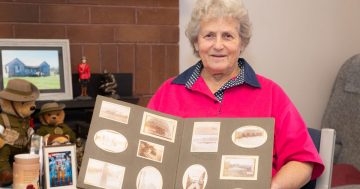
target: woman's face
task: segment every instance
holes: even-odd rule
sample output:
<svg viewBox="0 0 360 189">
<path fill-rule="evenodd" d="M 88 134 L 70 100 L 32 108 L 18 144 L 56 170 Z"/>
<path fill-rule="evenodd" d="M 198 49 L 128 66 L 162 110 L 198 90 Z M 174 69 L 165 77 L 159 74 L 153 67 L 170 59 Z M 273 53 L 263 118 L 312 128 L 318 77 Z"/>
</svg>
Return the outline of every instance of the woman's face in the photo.
<svg viewBox="0 0 360 189">
<path fill-rule="evenodd" d="M 197 49 L 204 66 L 205 71 L 212 75 L 217 74 L 232 74 L 237 66 L 237 61 L 240 55 L 241 51 L 243 47 L 241 39 L 238 31 L 240 26 L 237 20 L 233 18 L 229 17 L 220 18 L 206 19 L 200 22 L 200 27 L 199 34 L 195 43 L 195 48 Z"/>
</svg>

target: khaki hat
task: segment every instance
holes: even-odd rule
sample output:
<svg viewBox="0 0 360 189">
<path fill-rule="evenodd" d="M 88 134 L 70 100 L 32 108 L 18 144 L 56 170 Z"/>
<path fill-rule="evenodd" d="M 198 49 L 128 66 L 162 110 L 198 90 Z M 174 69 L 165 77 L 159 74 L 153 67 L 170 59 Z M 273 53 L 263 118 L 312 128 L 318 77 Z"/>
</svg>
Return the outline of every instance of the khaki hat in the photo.
<svg viewBox="0 0 360 189">
<path fill-rule="evenodd" d="M 0 91 L 0 98 L 5 99 L 12 101 L 26 102 L 27 101 L 34 101 L 38 98 L 40 93 L 37 87 L 30 82 L 26 80 L 20 79 L 13 79 L 8 81 L 6 88 L 4 90 Z"/>
<path fill-rule="evenodd" d="M 82 56 L 81 60 L 87 60 L 86 56 Z"/>
<path fill-rule="evenodd" d="M 65 108 L 65 104 L 59 104 L 55 102 L 49 102 L 51 103 L 47 103 L 43 104 L 38 115 L 40 115 L 47 112 L 62 110 Z"/>
</svg>

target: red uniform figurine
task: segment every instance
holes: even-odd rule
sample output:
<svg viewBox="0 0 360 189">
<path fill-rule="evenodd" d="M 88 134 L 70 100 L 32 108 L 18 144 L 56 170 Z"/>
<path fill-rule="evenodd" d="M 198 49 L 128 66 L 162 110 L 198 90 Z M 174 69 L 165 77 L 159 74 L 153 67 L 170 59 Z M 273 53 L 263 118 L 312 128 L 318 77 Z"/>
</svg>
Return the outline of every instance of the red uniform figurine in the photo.
<svg viewBox="0 0 360 189">
<path fill-rule="evenodd" d="M 81 96 L 88 96 L 87 91 L 87 85 L 88 85 L 91 74 L 90 73 L 90 68 L 88 64 L 87 65 L 87 60 L 85 56 L 83 56 L 81 60 L 82 61 L 78 66 L 79 80 L 81 87 Z"/>
</svg>

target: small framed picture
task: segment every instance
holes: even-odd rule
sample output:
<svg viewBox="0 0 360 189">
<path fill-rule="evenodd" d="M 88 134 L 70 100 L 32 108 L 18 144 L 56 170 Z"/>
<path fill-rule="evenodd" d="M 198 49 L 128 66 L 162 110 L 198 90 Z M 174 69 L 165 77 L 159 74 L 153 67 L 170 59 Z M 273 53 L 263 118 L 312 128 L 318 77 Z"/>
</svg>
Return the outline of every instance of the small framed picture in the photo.
<svg viewBox="0 0 360 189">
<path fill-rule="evenodd" d="M 218 150 L 219 137 L 220 131 L 220 127 L 221 123 L 219 122 L 194 122 L 193 132 L 191 146 L 191 152 L 217 152 Z"/>
<path fill-rule="evenodd" d="M 131 108 L 126 106 L 121 105 L 106 101 L 102 101 L 100 110 L 99 117 L 105 118 L 111 120 L 125 124 L 128 124 Z"/>
<path fill-rule="evenodd" d="M 76 149 L 75 145 L 61 145 L 57 146 L 44 146 L 44 163 L 45 181 L 44 181 L 46 189 L 76 189 L 76 180 L 77 176 L 76 161 Z"/>
<path fill-rule="evenodd" d="M 137 153 L 137 156 L 143 158 L 158 162 L 162 162 L 164 151 L 164 146 L 162 145 L 153 143 L 148 141 L 140 140 L 139 141 Z"/>
<path fill-rule="evenodd" d="M 126 167 L 125 167 L 107 162 L 95 159 L 89 158 L 88 165 L 87 165 L 85 174 L 84 183 L 85 184 L 97 187 L 97 188 L 114 189 L 121 189 L 124 181 L 124 179 Z M 90 187 L 93 188 L 95 187 Z"/>
<path fill-rule="evenodd" d="M 237 155 L 223 155 L 222 157 L 220 173 L 220 179 L 229 180 L 257 180 L 259 158 L 259 156 Z"/>
<path fill-rule="evenodd" d="M 164 117 L 158 115 L 152 114 L 148 112 L 144 112 L 141 126 L 141 130 L 140 133 L 145 135 L 164 140 L 174 143 L 176 134 L 177 122 L 176 120 Z"/>
</svg>

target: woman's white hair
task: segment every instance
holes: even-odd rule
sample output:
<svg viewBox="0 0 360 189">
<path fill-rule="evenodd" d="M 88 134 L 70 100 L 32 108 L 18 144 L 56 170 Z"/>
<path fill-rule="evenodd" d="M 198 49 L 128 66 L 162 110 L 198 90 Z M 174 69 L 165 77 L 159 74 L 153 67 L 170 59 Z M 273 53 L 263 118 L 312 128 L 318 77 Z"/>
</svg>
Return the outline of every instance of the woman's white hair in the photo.
<svg viewBox="0 0 360 189">
<path fill-rule="evenodd" d="M 242 0 L 197 0 L 192 12 L 191 19 L 186 29 L 185 33 L 191 44 L 193 48 L 194 54 L 199 57 L 198 51 L 195 48 L 194 43 L 197 42 L 197 38 L 199 33 L 200 26 L 200 22 L 204 19 L 218 18 L 227 17 L 231 17 L 235 19 L 239 22 L 239 33 L 244 49 L 248 44 L 251 37 L 251 24 L 249 19 L 248 12 L 243 3 Z"/>
</svg>

